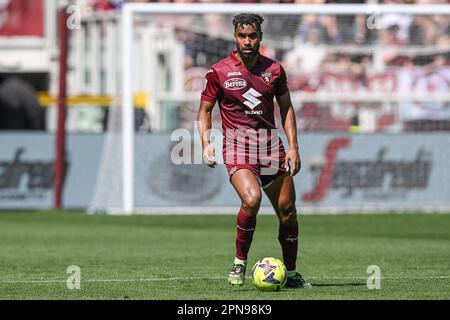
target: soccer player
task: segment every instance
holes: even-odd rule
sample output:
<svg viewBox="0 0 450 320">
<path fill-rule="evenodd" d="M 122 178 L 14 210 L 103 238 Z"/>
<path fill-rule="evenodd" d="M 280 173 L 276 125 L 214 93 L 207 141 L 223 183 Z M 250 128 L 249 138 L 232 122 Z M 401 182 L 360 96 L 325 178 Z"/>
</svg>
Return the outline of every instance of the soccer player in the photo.
<svg viewBox="0 0 450 320">
<path fill-rule="evenodd" d="M 256 224 L 256 218 L 260 205 L 262 196 L 261 187 L 268 197 L 279 219 L 279 241 L 281 245 L 284 262 L 288 271 L 286 287 L 295 288 L 311 287 L 296 270 L 298 243 L 298 228 L 293 177 L 299 172 L 301 164 L 297 140 L 297 126 L 288 88 L 285 71 L 279 63 L 260 54 L 259 49 L 263 34 L 260 28 L 264 18 L 256 14 L 239 14 L 232 19 L 236 49 L 226 58 L 213 65 L 206 75 L 205 84 L 201 96 L 201 100 L 197 118 L 203 149 L 203 158 L 210 167 L 216 166 L 215 151 L 210 141 L 211 113 L 217 100 L 221 114 L 224 138 L 223 145 L 223 158 L 232 184 L 241 200 L 241 207 L 237 216 L 236 253 L 233 267 L 229 275 L 228 282 L 233 285 L 244 285 L 247 259 Z M 283 126 L 289 145 L 287 154 L 276 130 L 274 111 L 274 95 L 278 103 Z"/>
</svg>

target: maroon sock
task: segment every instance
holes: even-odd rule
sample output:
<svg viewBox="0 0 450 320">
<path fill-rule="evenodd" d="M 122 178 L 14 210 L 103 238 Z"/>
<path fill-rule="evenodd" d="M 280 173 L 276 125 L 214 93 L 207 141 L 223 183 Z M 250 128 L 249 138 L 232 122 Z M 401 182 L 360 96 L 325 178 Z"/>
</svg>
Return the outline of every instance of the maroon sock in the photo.
<svg viewBox="0 0 450 320">
<path fill-rule="evenodd" d="M 253 234 L 255 229 L 256 223 L 256 215 L 251 216 L 247 213 L 241 208 L 237 216 L 237 223 L 236 246 L 236 257 L 241 260 L 246 260 L 249 249 L 253 238 Z"/>
<path fill-rule="evenodd" d="M 280 223 L 279 230 L 279 234 L 278 239 L 281 245 L 282 249 L 284 263 L 288 271 L 292 271 L 296 270 L 296 265 L 298 245 L 298 221 L 293 225 L 286 225 Z"/>
</svg>

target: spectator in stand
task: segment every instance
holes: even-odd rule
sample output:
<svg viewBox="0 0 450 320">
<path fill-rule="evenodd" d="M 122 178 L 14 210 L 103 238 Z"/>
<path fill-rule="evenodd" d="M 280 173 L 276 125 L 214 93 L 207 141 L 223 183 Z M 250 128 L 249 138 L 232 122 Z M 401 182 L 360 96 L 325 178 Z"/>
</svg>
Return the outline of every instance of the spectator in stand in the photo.
<svg viewBox="0 0 450 320">
<path fill-rule="evenodd" d="M 359 57 L 352 57 L 351 55 L 341 52 L 333 52 L 329 51 L 322 62 L 320 70 L 323 72 L 331 72 L 337 74 L 347 74 L 352 75 L 359 78 L 364 76 L 367 66 L 370 62 L 369 58 L 365 56 Z"/>
<path fill-rule="evenodd" d="M 419 16 L 415 16 L 413 24 L 411 30 L 411 43 L 416 45 L 429 46 L 436 45 L 440 37 L 445 36 L 450 34 L 450 15 L 443 15 L 423 16 L 417 15 Z M 447 4 L 447 0 L 417 0 L 415 4 Z"/>
<path fill-rule="evenodd" d="M 114 10 L 117 8 L 108 0 L 94 0 L 90 4 L 93 10 L 98 11 Z"/>
<path fill-rule="evenodd" d="M 315 29 L 320 30 L 320 42 L 327 44 L 339 44 L 343 42 L 342 36 L 339 32 L 336 16 L 334 15 L 317 15 L 305 14 L 300 18 L 300 22 L 298 30 L 298 36 L 300 37 L 300 41 L 303 42 L 307 41 L 310 30 Z M 295 0 L 295 3 L 302 4 L 324 4 L 326 0 Z"/>
<path fill-rule="evenodd" d="M 366 43 L 368 36 L 366 24 L 367 17 L 364 15 L 359 16 L 351 15 L 336 15 L 336 25 L 338 29 L 338 34 L 340 34 L 342 44 Z M 363 0 L 328 0 L 327 3 L 340 4 L 363 4 L 367 1 Z"/>
<path fill-rule="evenodd" d="M 80 7 L 81 14 L 84 16 L 89 14 L 94 11 L 111 11 L 115 10 L 120 9 L 120 7 L 124 1 L 125 0 L 76 0 L 76 4 Z"/>
<path fill-rule="evenodd" d="M 326 49 L 320 41 L 320 28 L 313 28 L 308 32 L 308 37 L 304 43 L 300 43 L 294 47 L 294 49 L 286 53 L 284 59 L 283 64 L 288 71 L 294 74 L 299 73 L 309 73 L 318 71 L 321 64 L 326 55 Z"/>
<path fill-rule="evenodd" d="M 180 21 L 184 21 L 187 16 L 180 20 L 174 21 L 177 25 L 177 37 L 185 43 L 186 47 L 186 52 L 185 67 L 188 68 L 198 66 L 207 66 L 211 65 L 226 53 L 227 54 L 231 51 L 234 46 L 234 42 L 231 37 L 232 29 L 229 27 L 230 15 L 208 13 L 210 14 L 204 14 L 199 20 L 199 16 L 190 16 L 191 20 L 188 24 L 179 25 Z M 219 2 L 216 0 L 199 0 L 204 3 Z M 176 0 L 176 2 L 185 2 L 185 0 Z M 221 0 L 222 3 L 227 1 Z M 164 21 L 166 25 L 168 21 Z"/>
<path fill-rule="evenodd" d="M 378 39 L 381 50 L 381 63 L 377 66 L 381 70 L 386 67 L 399 66 L 403 66 L 408 59 L 408 57 L 401 53 L 401 48 L 405 46 L 405 44 L 399 36 L 399 32 L 400 26 L 395 23 L 388 26 L 384 29 L 379 29 L 379 39 Z"/>
<path fill-rule="evenodd" d="M 393 36 L 398 44 L 409 44 L 409 38 L 410 28 L 413 21 L 413 16 L 408 14 L 398 13 L 388 13 L 380 16 L 378 20 L 378 27 L 379 37 L 389 37 Z M 392 5 L 405 4 L 405 0 L 383 0 L 382 3 L 388 5 Z M 389 35 L 385 35 L 385 33 L 389 33 Z M 393 35 L 391 33 L 395 31 Z M 395 27 L 395 29 L 392 28 Z"/>
<path fill-rule="evenodd" d="M 128 2 L 144 3 L 151 2 L 173 2 L 171 1 L 160 1 L 140 0 L 87 0 L 89 1 L 89 5 L 93 10 L 98 11 L 103 11 L 120 9 L 123 3 Z M 188 1 L 191 2 L 193 1 Z"/>
<path fill-rule="evenodd" d="M 216 38 L 217 35 L 230 33 L 232 31 L 229 26 L 229 21 L 232 19 L 228 16 L 230 15 L 211 13 L 203 15 L 203 19 L 202 23 L 205 30 L 209 37 Z M 224 3 L 229 2 L 226 0 L 200 0 L 197 2 L 206 4 L 211 3 Z"/>
<path fill-rule="evenodd" d="M 426 65 L 420 66 L 415 66 L 411 63 L 405 67 L 400 69 L 398 75 L 398 91 L 401 93 L 408 93 L 413 92 L 417 94 L 427 95 L 432 94 L 447 94 L 450 90 L 450 69 L 446 64 L 446 60 L 444 56 L 440 55 L 436 55 L 432 62 Z M 448 102 L 430 101 L 406 102 L 400 104 L 400 110 L 405 123 L 404 131 L 431 131 L 450 130 L 450 110 Z"/>
<path fill-rule="evenodd" d="M 445 34 L 439 37 L 436 45 L 438 49 L 445 49 L 446 51 L 442 53 L 442 57 L 445 59 L 447 67 L 448 66 L 450 66 L 450 30 L 447 30 L 449 31 Z"/>
</svg>

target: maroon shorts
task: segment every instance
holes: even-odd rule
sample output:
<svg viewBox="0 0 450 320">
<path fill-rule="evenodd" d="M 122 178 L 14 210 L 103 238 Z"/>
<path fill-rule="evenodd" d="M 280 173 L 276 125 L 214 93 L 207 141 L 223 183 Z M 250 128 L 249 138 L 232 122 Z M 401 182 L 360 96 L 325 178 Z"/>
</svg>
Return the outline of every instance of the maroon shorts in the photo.
<svg viewBox="0 0 450 320">
<path fill-rule="evenodd" d="M 229 175 L 230 181 L 234 173 L 241 169 L 247 169 L 254 173 L 258 180 L 262 188 L 266 188 L 271 185 L 274 180 L 279 176 L 285 173 L 290 171 L 290 167 L 286 170 L 284 167 L 285 155 L 283 151 L 280 156 L 278 161 L 266 162 L 259 162 L 255 164 L 249 163 L 242 163 L 244 164 L 236 163 L 226 163 L 226 167 Z"/>
</svg>

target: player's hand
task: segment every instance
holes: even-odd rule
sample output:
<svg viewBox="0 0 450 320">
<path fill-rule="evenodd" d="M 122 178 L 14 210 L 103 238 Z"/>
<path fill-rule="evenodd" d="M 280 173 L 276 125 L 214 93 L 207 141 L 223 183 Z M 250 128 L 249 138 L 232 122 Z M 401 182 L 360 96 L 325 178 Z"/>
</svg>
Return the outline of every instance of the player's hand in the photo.
<svg viewBox="0 0 450 320">
<path fill-rule="evenodd" d="M 215 150 L 213 146 L 211 145 L 209 145 L 205 147 L 203 151 L 203 159 L 208 166 L 212 168 L 214 168 L 217 163 L 215 157 Z"/>
<path fill-rule="evenodd" d="M 285 160 L 284 166 L 286 170 L 288 170 L 290 165 L 290 174 L 292 177 L 294 176 L 300 171 L 301 167 L 301 161 L 299 153 L 297 149 L 290 149 L 286 155 Z"/>
</svg>

